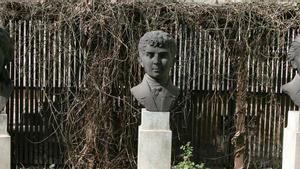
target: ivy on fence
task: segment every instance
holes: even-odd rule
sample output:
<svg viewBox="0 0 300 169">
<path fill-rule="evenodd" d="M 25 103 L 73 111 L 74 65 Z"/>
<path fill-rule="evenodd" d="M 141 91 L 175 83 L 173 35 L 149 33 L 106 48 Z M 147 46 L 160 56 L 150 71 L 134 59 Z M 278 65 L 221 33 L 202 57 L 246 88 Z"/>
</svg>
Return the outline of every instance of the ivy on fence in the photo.
<svg viewBox="0 0 300 169">
<path fill-rule="evenodd" d="M 137 126 L 139 122 L 139 109 L 132 99 L 129 89 L 141 81 L 142 73 L 137 61 L 137 44 L 140 37 L 147 31 L 159 29 L 169 32 L 177 39 L 183 35 L 183 28 L 187 32 L 199 32 L 204 30 L 211 39 L 211 42 L 215 42 L 233 66 L 229 69 L 231 73 L 219 79 L 230 79 L 227 92 L 236 105 L 235 113 L 231 117 L 234 121 L 234 133 L 229 134 L 232 139 L 235 168 L 245 168 L 253 162 L 248 156 L 248 121 L 246 121 L 247 103 L 252 96 L 248 93 L 252 82 L 265 87 L 269 99 L 276 105 L 279 101 L 275 98 L 277 92 L 274 88 L 279 84 L 269 85 L 274 82 L 268 75 L 264 76 L 265 80 L 261 80 L 252 68 L 248 68 L 246 63 L 249 59 L 261 61 L 267 61 L 276 57 L 282 60 L 286 57 L 286 52 L 279 49 L 287 49 L 288 44 L 293 37 L 287 32 L 297 29 L 300 22 L 300 15 L 299 6 L 282 5 L 265 3 L 233 4 L 214 6 L 198 4 L 170 3 L 141 3 L 137 2 L 112 4 L 108 2 L 96 2 L 92 7 L 81 1 L 73 1 L 53 0 L 42 4 L 34 3 L 1 2 L 2 9 L 0 13 L 3 22 L 6 26 L 17 20 L 31 20 L 39 24 L 32 32 L 32 39 L 48 36 L 53 42 L 44 42 L 45 46 L 40 48 L 41 57 L 48 54 L 49 63 L 47 68 L 41 62 L 39 70 L 48 72 L 49 74 L 39 74 L 36 79 L 39 83 L 40 90 L 43 100 L 49 104 L 48 110 L 52 113 L 46 121 L 51 118 L 52 126 L 64 148 L 64 168 L 110 168 L 136 168 L 136 150 Z M 59 62 L 66 70 L 64 75 L 49 73 L 61 66 L 54 66 L 57 60 L 51 60 L 52 56 L 60 57 L 63 52 L 65 59 Z M 188 81 L 177 85 L 183 87 L 184 98 L 195 90 L 189 87 L 194 79 L 190 77 L 185 77 Z M 48 45 L 61 47 L 48 53 L 42 50 Z M 218 97 L 220 93 L 216 90 L 211 90 L 214 97 Z M 277 40 L 267 38 L 276 34 Z M 50 77 L 56 77 L 57 81 L 52 82 Z M 187 101 L 183 107 L 188 106 L 191 101 Z M 217 72 L 216 68 L 212 68 L 212 72 Z M 186 112 L 181 116 L 187 116 Z M 63 80 L 58 78 L 67 78 Z"/>
</svg>

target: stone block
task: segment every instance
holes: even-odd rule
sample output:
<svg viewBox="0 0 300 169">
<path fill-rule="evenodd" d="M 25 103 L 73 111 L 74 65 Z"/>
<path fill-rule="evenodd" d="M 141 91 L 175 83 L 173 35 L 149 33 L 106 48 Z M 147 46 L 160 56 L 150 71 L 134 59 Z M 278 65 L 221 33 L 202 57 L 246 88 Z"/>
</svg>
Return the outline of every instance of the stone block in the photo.
<svg viewBox="0 0 300 169">
<path fill-rule="evenodd" d="M 0 135 L 0 169 L 10 169 L 11 157 L 11 139 L 9 135 Z"/>
<path fill-rule="evenodd" d="M 288 126 L 284 129 L 283 144 L 282 167 L 282 169 L 300 169 L 300 120 L 300 112 L 298 111 L 289 111 L 288 114 Z"/>
<path fill-rule="evenodd" d="M 0 114 L 0 169 L 10 169 L 11 157 L 11 138 L 7 132 L 7 118 L 6 114 Z"/>
<path fill-rule="evenodd" d="M 5 114 L 0 114 L 0 135 L 3 134 L 1 135 L 6 134 L 7 134 L 7 115 Z"/>
<path fill-rule="evenodd" d="M 168 112 L 152 112 L 145 110 L 147 109 L 142 109 L 141 125 L 138 127 L 142 130 L 170 130 L 169 123 L 169 117 L 170 113 Z"/>
<path fill-rule="evenodd" d="M 142 122 L 139 127 L 138 146 L 138 169 L 171 169 L 171 155 L 172 133 L 169 127 L 169 112 L 150 112 L 145 109 L 142 109 Z"/>
</svg>

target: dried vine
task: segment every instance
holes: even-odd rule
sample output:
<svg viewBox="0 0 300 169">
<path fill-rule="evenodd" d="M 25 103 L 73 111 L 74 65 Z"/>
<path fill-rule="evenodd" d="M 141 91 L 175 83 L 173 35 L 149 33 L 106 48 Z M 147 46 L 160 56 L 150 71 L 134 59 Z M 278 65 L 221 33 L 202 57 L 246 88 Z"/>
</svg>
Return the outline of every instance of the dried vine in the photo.
<svg viewBox="0 0 300 169">
<path fill-rule="evenodd" d="M 103 169 L 126 168 L 136 168 L 136 145 L 138 118 L 138 110 L 133 103 L 129 89 L 141 80 L 141 71 L 137 61 L 137 46 L 138 40 L 145 31 L 159 29 L 171 32 L 177 37 L 180 33 L 176 28 L 181 24 L 187 24 L 190 31 L 204 29 L 212 36 L 214 40 L 222 43 L 222 48 L 236 65 L 236 74 L 232 75 L 233 89 L 237 104 L 237 109 L 235 115 L 235 133 L 232 140 L 235 150 L 235 169 L 246 168 L 246 161 L 247 155 L 245 147 L 247 137 L 245 115 L 245 106 L 248 95 L 246 91 L 248 80 L 246 68 L 244 63 L 250 53 L 259 59 L 267 59 L 262 48 L 270 44 L 263 39 L 273 32 L 278 31 L 282 40 L 286 38 L 283 34 L 290 29 L 297 27 L 300 23 L 300 12 L 298 6 L 288 6 L 273 4 L 235 4 L 219 6 L 213 6 L 197 4 L 169 3 L 125 3 L 111 4 L 107 2 L 95 2 L 94 6 L 90 6 L 80 1 L 69 1 L 57 0 L 40 4 L 10 3 L 6 2 L 1 3 L 2 9 L 0 14 L 4 21 L 11 19 L 35 19 L 50 23 L 49 30 L 68 29 L 72 35 L 72 39 L 81 46 L 75 51 L 86 53 L 86 77 L 81 83 L 86 85 L 75 85 L 71 88 L 67 88 L 61 93 L 64 98 L 60 105 L 62 109 L 56 109 L 63 118 L 57 125 L 57 133 L 66 147 L 65 168 L 99 168 Z M 284 40 L 280 45 L 286 45 Z M 52 107 L 57 108 L 53 103 Z"/>
</svg>

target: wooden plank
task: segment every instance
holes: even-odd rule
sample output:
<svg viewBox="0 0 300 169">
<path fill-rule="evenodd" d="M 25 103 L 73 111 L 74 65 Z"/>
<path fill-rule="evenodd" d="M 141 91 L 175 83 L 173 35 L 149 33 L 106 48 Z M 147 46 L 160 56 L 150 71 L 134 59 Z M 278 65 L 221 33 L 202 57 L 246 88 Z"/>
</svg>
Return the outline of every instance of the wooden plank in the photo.
<svg viewBox="0 0 300 169">
<path fill-rule="evenodd" d="M 216 46 L 215 41 L 213 38 L 211 41 L 211 46 L 210 46 L 212 58 L 211 56 L 211 79 L 212 77 L 211 82 L 211 90 L 216 91 L 216 82 L 217 84 L 216 77 L 216 70 L 217 66 L 216 59 Z"/>
<path fill-rule="evenodd" d="M 44 64 L 43 55 L 44 52 L 43 47 L 43 32 L 42 21 L 40 20 L 37 21 L 37 25 L 38 33 L 37 31 L 38 36 L 38 40 L 37 45 L 38 49 L 38 59 L 37 57 L 38 63 L 37 62 L 38 72 L 38 79 L 37 84 L 40 88 L 39 91 L 39 95 L 37 95 L 36 104 L 37 110 L 36 108 L 36 113 L 39 113 L 41 120 L 42 118 L 42 112 L 39 112 L 38 107 L 42 106 L 42 97 L 43 87 L 42 89 L 43 83 L 43 62 Z M 42 144 L 38 144 L 36 145 L 37 153 L 37 164 L 42 164 L 42 158 L 43 154 L 42 149 Z M 37 127 L 38 127 L 37 141 L 43 140 L 42 139 L 42 135 L 41 135 L 43 127 L 42 121 L 41 123 L 39 123 Z M 38 99 L 39 101 L 39 102 L 37 101 Z"/>
<path fill-rule="evenodd" d="M 221 48 L 220 43 L 216 42 L 216 46 L 218 61 L 217 66 L 218 64 L 217 73 L 217 90 L 220 91 L 222 90 L 221 87 L 223 83 L 221 76 L 222 78 L 221 70 L 222 72 L 222 65 L 221 52 Z"/>
<path fill-rule="evenodd" d="M 211 63 L 212 59 L 212 52 L 211 48 L 212 42 L 211 36 L 208 34 L 207 33 L 208 37 L 208 41 L 207 45 L 208 51 L 207 49 L 208 57 L 208 66 L 207 71 L 208 69 L 207 76 L 207 83 L 206 81 L 207 88 L 206 88 L 209 92 L 211 89 L 211 84 L 212 86 L 211 77 L 211 68 L 212 70 L 211 66 L 212 62 Z"/>
<path fill-rule="evenodd" d="M 43 77 L 42 75 L 43 80 L 42 91 L 41 96 L 42 106 L 44 110 L 45 111 L 47 110 L 48 103 L 47 100 L 47 95 L 48 91 L 46 87 L 49 85 L 47 85 L 49 73 L 48 72 L 48 62 L 49 62 L 48 58 L 48 54 L 49 50 L 48 51 L 49 44 L 48 40 L 49 32 L 45 31 L 47 30 L 47 23 L 44 21 L 41 22 L 42 26 L 42 48 L 43 52 L 42 63 L 43 64 L 42 69 Z M 41 132 L 41 137 L 43 141 L 45 141 L 44 139 L 47 134 L 47 127 L 44 123 L 46 121 L 43 121 L 42 127 L 43 129 Z M 42 154 L 46 154 L 46 153 L 49 148 L 47 144 L 47 142 L 42 142 L 40 146 L 41 146 L 41 150 L 40 150 Z M 46 162 L 45 155 L 40 157 L 41 164 L 45 164 Z M 41 112 L 42 118 L 48 121 L 46 112 Z"/>
<path fill-rule="evenodd" d="M 199 33 L 197 29 L 195 29 L 193 30 L 193 34 L 192 36 L 193 40 L 191 41 L 192 45 L 191 46 L 193 47 L 193 51 L 191 55 L 191 61 L 193 65 L 192 69 L 191 67 L 193 73 L 192 76 L 192 80 L 191 85 L 192 83 L 192 88 L 190 89 L 195 90 L 196 90 L 199 88 L 195 85 L 197 85 L 197 80 L 198 82 L 197 76 L 199 72 L 197 71 L 198 65 L 199 67 L 198 62 L 198 47 L 197 45 L 199 40 L 198 33 Z"/>
<path fill-rule="evenodd" d="M 37 23 L 34 19 L 31 23 L 31 27 L 32 31 L 31 35 L 32 39 L 32 43 L 33 49 L 32 47 L 33 52 L 32 55 L 32 59 L 33 63 L 32 64 L 33 68 L 32 72 L 33 70 L 32 76 L 33 74 L 32 80 L 31 82 L 34 89 L 35 90 L 30 90 L 32 91 L 31 96 L 31 112 L 33 117 L 32 118 L 32 124 L 31 122 L 32 128 L 31 127 L 32 137 L 32 142 L 33 140 L 32 147 L 33 151 L 32 149 L 33 154 L 32 158 L 33 158 L 31 162 L 35 164 L 37 164 L 37 160 L 36 159 L 38 158 L 36 149 L 37 150 L 38 149 L 35 142 L 36 142 L 36 138 L 35 140 L 37 133 L 37 128 L 36 123 L 38 123 L 37 112 L 37 106 L 38 108 L 37 101 L 38 97 L 37 96 L 37 92 L 35 88 L 37 87 L 37 82 L 38 74 L 37 63 L 38 57 L 37 52 L 38 54 L 37 47 Z"/>
<path fill-rule="evenodd" d="M 203 39 L 202 37 L 203 43 L 203 53 L 202 58 L 203 56 L 202 69 L 203 67 L 202 72 L 202 90 L 207 90 L 206 83 L 208 81 L 206 76 L 208 69 L 205 67 L 209 64 L 207 64 L 208 57 L 206 57 L 207 55 L 207 31 L 204 30 L 203 33 Z"/>
<path fill-rule="evenodd" d="M 20 103 L 19 111 L 20 121 L 20 140 L 22 140 L 21 145 L 22 154 L 21 155 L 22 160 L 25 164 L 27 162 L 25 158 L 25 151 L 26 143 L 24 131 L 24 91 L 22 88 L 20 91 L 20 99 L 19 97 Z M 24 32 L 22 31 L 24 28 L 24 24 L 23 26 L 24 21 L 22 20 L 20 21 L 19 22 L 19 46 L 20 56 L 19 54 L 20 60 L 20 68 L 19 66 L 20 72 L 20 87 L 24 88 L 23 87 L 25 86 L 24 83 L 25 64 L 24 57 L 21 56 L 24 56 L 24 48 L 23 43 L 24 45 L 24 38 L 23 40 Z"/>
<path fill-rule="evenodd" d="M 14 108 L 15 103 L 14 94 L 15 96 L 15 91 L 13 90 L 11 94 L 11 96 L 9 100 L 9 105 L 7 110 L 8 118 L 9 118 L 8 131 L 11 133 L 15 132 L 14 131 L 14 124 L 15 114 L 10 112 L 15 112 L 15 106 Z M 16 54 L 15 53 L 15 49 L 14 51 L 12 61 L 10 63 L 8 68 L 9 72 L 10 79 L 12 80 L 12 85 L 15 86 L 14 84 L 15 74 L 15 58 Z M 15 38 L 16 34 L 14 28 L 15 30 L 15 26 L 12 20 L 9 20 L 9 31 L 10 37 L 12 40 L 13 45 L 15 46 Z"/>
<path fill-rule="evenodd" d="M 188 72 L 187 73 L 188 69 L 187 70 L 188 65 L 185 63 L 189 63 L 187 61 L 188 57 L 187 50 L 188 40 L 187 36 L 188 37 L 187 29 L 188 29 L 186 24 L 184 24 L 183 27 L 183 35 L 182 39 L 183 45 L 182 44 L 183 49 L 182 50 L 183 54 L 182 52 L 182 57 L 183 57 L 181 65 L 182 67 L 182 72 L 180 73 L 183 73 L 181 77 L 182 77 L 181 83 L 183 84 L 180 85 L 182 90 L 187 90 L 187 84 L 186 86 L 187 82 L 187 76 L 186 76 Z"/>
<path fill-rule="evenodd" d="M 202 86 L 201 75 L 203 74 L 202 71 L 202 65 L 201 67 L 202 59 L 201 55 L 202 53 L 202 29 L 201 26 L 199 31 L 197 31 L 199 35 L 199 40 L 198 45 L 199 45 L 198 49 L 197 60 L 198 65 L 197 66 L 197 70 L 198 74 L 197 78 L 198 84 L 197 82 L 198 86 L 197 84 L 197 90 L 202 90 Z"/>
<path fill-rule="evenodd" d="M 187 46 L 185 50 L 186 50 L 187 59 L 185 63 L 187 71 L 186 75 L 185 73 L 186 84 L 186 90 L 187 90 L 191 91 L 189 90 L 193 89 L 192 84 L 192 80 L 193 74 L 192 70 L 193 62 L 192 64 L 193 44 L 194 38 L 193 32 L 194 34 L 194 30 L 193 28 L 189 28 L 187 31 Z"/>
<path fill-rule="evenodd" d="M 28 91 L 29 98 L 27 98 L 29 101 L 29 115 L 28 119 L 29 131 L 29 139 L 28 139 L 30 144 L 29 157 L 29 163 L 33 163 L 31 162 L 34 161 L 34 151 L 32 142 L 33 142 L 32 138 L 34 137 L 34 134 L 32 121 L 34 114 L 33 115 L 34 109 L 33 110 L 34 104 L 34 90 L 30 89 L 29 88 L 29 93 Z M 29 20 L 28 23 L 28 33 L 29 53 L 28 51 L 29 59 L 29 77 L 28 75 L 29 81 L 28 79 L 29 87 L 31 88 L 33 87 L 34 77 L 34 72 L 33 70 L 35 65 L 34 62 L 33 39 L 33 32 L 32 20 Z"/>
</svg>

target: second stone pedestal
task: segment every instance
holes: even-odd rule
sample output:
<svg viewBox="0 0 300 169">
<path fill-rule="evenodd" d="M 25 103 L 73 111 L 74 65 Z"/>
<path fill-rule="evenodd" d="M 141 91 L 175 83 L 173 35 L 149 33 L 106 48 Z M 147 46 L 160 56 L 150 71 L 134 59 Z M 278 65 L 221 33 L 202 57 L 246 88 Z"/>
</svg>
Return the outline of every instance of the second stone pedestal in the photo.
<svg viewBox="0 0 300 169">
<path fill-rule="evenodd" d="M 138 169 L 171 169 L 171 147 L 172 133 L 169 126 L 169 118 L 170 112 L 150 112 L 145 109 L 142 109 L 142 116 L 141 125 L 139 126 L 138 147 Z"/>
<path fill-rule="evenodd" d="M 288 114 L 288 126 L 284 129 L 283 144 L 282 167 L 282 169 L 300 169 L 300 120 L 300 112 L 298 111 L 289 111 Z"/>
<path fill-rule="evenodd" d="M 0 114 L 0 169 L 10 169 L 10 163 L 11 155 L 10 157 L 11 149 L 11 140 L 10 136 L 7 132 L 7 115 L 5 114 Z"/>
</svg>

